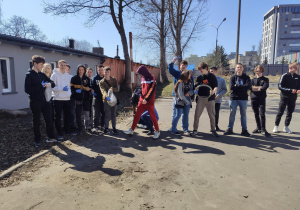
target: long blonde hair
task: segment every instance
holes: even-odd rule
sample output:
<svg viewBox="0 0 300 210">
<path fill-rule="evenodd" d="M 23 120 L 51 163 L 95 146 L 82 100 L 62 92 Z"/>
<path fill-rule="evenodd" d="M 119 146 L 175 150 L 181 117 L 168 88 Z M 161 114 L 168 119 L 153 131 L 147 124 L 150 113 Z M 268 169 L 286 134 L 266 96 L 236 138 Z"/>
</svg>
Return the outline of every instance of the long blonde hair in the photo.
<svg viewBox="0 0 300 210">
<path fill-rule="evenodd" d="M 42 72 L 47 76 L 50 77 L 52 74 L 52 68 L 51 64 L 47 63 L 45 63 L 41 71 Z M 46 72 L 46 67 L 49 66 L 50 66 L 51 71 L 49 72 L 50 73 Z"/>
</svg>

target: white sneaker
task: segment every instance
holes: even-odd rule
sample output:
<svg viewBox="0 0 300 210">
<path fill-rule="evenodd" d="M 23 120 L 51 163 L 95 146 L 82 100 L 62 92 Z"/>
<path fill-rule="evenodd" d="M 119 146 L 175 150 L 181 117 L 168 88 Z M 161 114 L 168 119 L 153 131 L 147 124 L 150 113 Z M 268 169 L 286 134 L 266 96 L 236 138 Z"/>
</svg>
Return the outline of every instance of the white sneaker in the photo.
<svg viewBox="0 0 300 210">
<path fill-rule="evenodd" d="M 94 133 L 98 133 L 98 128 L 93 128 L 92 131 Z"/>
<path fill-rule="evenodd" d="M 155 140 L 159 138 L 160 134 L 160 132 L 158 131 L 154 131 L 154 134 L 153 139 L 155 139 Z"/>
<path fill-rule="evenodd" d="M 274 126 L 273 131 L 273 133 L 278 133 L 278 126 Z"/>
<path fill-rule="evenodd" d="M 184 131 L 183 134 L 187 136 L 191 135 L 190 134 L 190 132 L 186 131 Z"/>
<path fill-rule="evenodd" d="M 289 133 L 291 134 L 292 132 L 289 128 L 288 126 L 284 126 L 283 129 L 284 132 Z"/>
<path fill-rule="evenodd" d="M 139 128 L 146 129 L 148 127 L 145 125 L 141 124 L 137 124 L 138 129 Z"/>
<path fill-rule="evenodd" d="M 130 128 L 129 130 L 123 132 L 126 134 L 129 135 L 133 135 L 134 131 Z"/>
<path fill-rule="evenodd" d="M 172 131 L 172 127 L 167 130 L 167 131 L 171 132 Z"/>
</svg>

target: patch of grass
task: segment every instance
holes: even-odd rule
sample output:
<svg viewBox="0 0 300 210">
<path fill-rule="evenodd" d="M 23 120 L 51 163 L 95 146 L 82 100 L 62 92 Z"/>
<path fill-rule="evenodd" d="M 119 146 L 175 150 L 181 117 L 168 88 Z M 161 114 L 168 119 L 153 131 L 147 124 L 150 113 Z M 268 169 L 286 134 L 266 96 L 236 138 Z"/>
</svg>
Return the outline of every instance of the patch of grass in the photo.
<svg viewBox="0 0 300 210">
<path fill-rule="evenodd" d="M 166 83 L 161 83 L 157 85 L 156 90 L 156 98 L 163 97 L 172 97 L 173 86 L 173 82 L 168 82 Z"/>
</svg>

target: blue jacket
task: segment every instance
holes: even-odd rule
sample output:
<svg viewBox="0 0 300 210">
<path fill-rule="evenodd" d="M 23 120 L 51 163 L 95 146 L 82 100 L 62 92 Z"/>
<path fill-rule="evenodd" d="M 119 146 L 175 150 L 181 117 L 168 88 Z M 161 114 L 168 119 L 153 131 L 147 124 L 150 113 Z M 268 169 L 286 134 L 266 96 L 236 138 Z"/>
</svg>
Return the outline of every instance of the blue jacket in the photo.
<svg viewBox="0 0 300 210">
<path fill-rule="evenodd" d="M 175 85 L 180 77 L 181 73 L 181 71 L 179 70 L 174 69 L 174 63 L 171 62 L 168 67 L 168 70 L 170 74 L 174 77 L 174 85 Z M 194 79 L 192 75 L 191 79 L 193 88 L 194 90 Z M 173 87 L 172 95 L 175 97 L 175 94 L 174 89 Z"/>
<path fill-rule="evenodd" d="M 226 94 L 227 90 L 226 82 L 225 79 L 219 76 L 215 77 L 217 78 L 218 84 L 218 89 L 216 93 L 216 95 L 220 95 L 219 96 L 218 100 L 215 100 L 215 103 L 221 103 L 222 101 L 222 97 Z"/>
</svg>

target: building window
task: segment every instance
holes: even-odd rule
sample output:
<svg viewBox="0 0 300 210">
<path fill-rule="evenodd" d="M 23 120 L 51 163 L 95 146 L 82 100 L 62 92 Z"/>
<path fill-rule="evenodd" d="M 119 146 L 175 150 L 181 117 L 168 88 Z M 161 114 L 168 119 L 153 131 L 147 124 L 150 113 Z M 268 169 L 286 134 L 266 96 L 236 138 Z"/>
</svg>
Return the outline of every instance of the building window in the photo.
<svg viewBox="0 0 300 210">
<path fill-rule="evenodd" d="M 57 68 L 58 62 L 59 61 L 55 61 L 51 62 L 52 71 L 54 68 Z"/>
<path fill-rule="evenodd" d="M 0 66 L 2 82 L 2 93 L 5 93 L 12 92 L 12 85 L 11 74 L 11 70 L 10 65 L 9 58 L 0 57 Z"/>
</svg>

